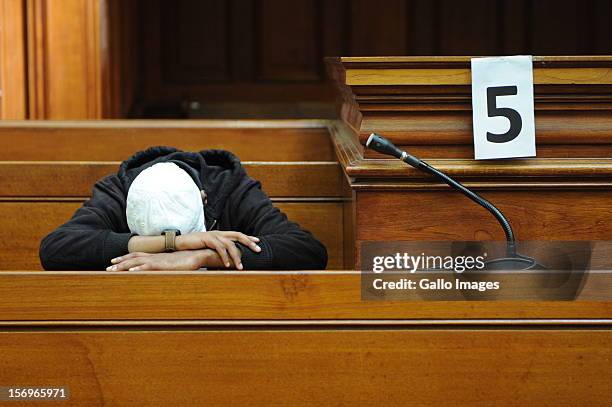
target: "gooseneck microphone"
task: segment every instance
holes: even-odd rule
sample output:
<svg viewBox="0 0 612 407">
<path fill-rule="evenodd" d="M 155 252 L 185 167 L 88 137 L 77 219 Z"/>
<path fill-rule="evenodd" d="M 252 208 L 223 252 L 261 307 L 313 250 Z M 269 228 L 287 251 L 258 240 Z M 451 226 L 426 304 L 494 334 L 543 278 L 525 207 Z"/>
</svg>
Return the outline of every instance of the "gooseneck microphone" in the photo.
<svg viewBox="0 0 612 407">
<path fill-rule="evenodd" d="M 366 143 L 366 147 L 385 155 L 389 155 L 399 159 L 419 170 L 429 173 L 463 194 L 476 203 L 489 211 L 498 221 L 504 231 L 507 243 L 507 247 L 506 258 L 494 260 L 489 263 L 489 268 L 502 269 L 528 269 L 541 267 L 532 259 L 526 256 L 521 255 L 516 253 L 516 242 L 514 233 L 508 220 L 504 215 L 497 207 L 487 200 L 444 173 L 433 167 L 421 160 L 396 147 L 392 142 L 373 132 L 369 137 Z"/>
</svg>

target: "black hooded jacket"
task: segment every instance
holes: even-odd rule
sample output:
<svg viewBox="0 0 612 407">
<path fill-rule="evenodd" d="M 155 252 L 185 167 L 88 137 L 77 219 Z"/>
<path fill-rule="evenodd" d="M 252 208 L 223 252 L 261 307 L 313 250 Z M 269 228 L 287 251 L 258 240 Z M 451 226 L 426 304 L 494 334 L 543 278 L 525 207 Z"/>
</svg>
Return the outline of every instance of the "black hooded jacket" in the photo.
<svg viewBox="0 0 612 407">
<path fill-rule="evenodd" d="M 260 183 L 247 175 L 238 158 L 229 152 L 221 150 L 206 150 L 198 153 L 181 151 L 170 147 L 152 147 L 145 151 L 141 151 L 122 163 L 117 174 L 108 176 L 94 185 L 92 197 L 79 208 L 70 220 L 45 237 L 40 244 L 40 257 L 42 265 L 46 270 L 103 270 L 110 265 L 111 259 L 128 253 L 128 241 L 134 234 L 130 233 L 126 217 L 126 200 L 128 190 L 132 182 L 141 171 L 159 162 L 172 162 L 184 169 L 207 195 L 207 202 L 204 207 L 207 230 L 228 230 L 237 231 L 260 238 L 261 252 L 256 253 L 237 242 L 242 252 L 242 262 L 245 269 L 325 269 L 327 262 L 326 248 L 309 232 L 287 219 L 286 215 L 273 206 L 269 198 L 261 189 Z"/>
</svg>

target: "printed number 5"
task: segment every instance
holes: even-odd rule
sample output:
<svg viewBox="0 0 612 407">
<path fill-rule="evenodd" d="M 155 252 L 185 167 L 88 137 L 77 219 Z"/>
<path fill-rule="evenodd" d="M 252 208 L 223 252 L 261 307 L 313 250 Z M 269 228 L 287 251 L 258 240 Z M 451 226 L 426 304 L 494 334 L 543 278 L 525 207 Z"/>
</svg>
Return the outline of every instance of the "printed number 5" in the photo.
<svg viewBox="0 0 612 407">
<path fill-rule="evenodd" d="M 507 118 L 510 123 L 510 128 L 506 133 L 498 134 L 487 132 L 487 141 L 495 143 L 505 143 L 513 140 L 520 134 L 522 127 L 522 120 L 520 115 L 516 110 L 509 108 L 498 108 L 496 104 L 496 99 L 498 96 L 517 95 L 517 86 L 503 86 L 499 87 L 487 87 L 487 103 L 488 117 L 497 117 L 502 116 Z"/>
</svg>

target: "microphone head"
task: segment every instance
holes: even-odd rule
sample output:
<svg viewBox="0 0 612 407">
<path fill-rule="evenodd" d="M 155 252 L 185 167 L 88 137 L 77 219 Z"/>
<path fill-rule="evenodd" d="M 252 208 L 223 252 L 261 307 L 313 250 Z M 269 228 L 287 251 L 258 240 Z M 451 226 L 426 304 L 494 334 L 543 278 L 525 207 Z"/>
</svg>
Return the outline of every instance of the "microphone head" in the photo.
<svg viewBox="0 0 612 407">
<path fill-rule="evenodd" d="M 395 145 L 385 138 L 375 133 L 372 133 L 367 140 L 365 145 L 366 147 L 385 155 L 390 155 L 398 159 L 402 159 L 402 151 L 395 146 Z"/>
</svg>

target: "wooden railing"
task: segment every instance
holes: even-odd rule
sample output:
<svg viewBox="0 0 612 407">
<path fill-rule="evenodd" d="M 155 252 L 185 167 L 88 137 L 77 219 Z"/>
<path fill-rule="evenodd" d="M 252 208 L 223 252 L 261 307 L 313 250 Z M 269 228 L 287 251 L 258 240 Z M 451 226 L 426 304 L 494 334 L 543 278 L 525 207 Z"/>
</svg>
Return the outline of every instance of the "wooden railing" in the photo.
<svg viewBox="0 0 612 407">
<path fill-rule="evenodd" d="M 4 385 L 68 386 L 72 405 L 166 405 L 170 404 L 243 405 L 369 405 L 379 403 L 386 405 L 472 405 L 483 404 L 560 405 L 570 399 L 581 405 L 606 405 L 609 401 L 609 360 L 612 355 L 612 303 L 587 301 L 533 302 L 361 301 L 359 272 L 296 272 L 174 273 L 60 273 L 0 272 L 0 382 Z"/>
</svg>

